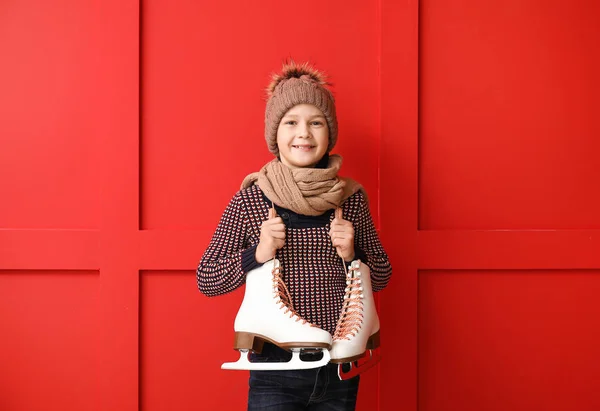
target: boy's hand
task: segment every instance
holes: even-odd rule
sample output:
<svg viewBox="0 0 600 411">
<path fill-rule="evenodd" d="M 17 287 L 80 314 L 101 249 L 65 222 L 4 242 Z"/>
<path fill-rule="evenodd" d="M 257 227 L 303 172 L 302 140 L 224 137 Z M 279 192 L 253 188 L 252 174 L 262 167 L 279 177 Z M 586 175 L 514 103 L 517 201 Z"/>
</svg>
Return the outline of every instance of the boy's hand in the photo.
<svg viewBox="0 0 600 411">
<path fill-rule="evenodd" d="M 285 243 L 285 225 L 280 217 L 277 217 L 276 212 L 274 208 L 269 208 L 269 219 L 262 223 L 259 242 L 255 252 L 255 258 L 258 263 L 263 263 L 274 258 L 276 253 L 276 250 L 282 248 Z"/>
<path fill-rule="evenodd" d="M 354 229 L 352 223 L 342 218 L 342 208 L 337 208 L 335 212 L 335 217 L 332 222 L 329 234 L 332 240 L 333 245 L 336 249 L 338 255 L 346 261 L 350 261 L 354 259 L 355 255 L 354 244 Z"/>
</svg>

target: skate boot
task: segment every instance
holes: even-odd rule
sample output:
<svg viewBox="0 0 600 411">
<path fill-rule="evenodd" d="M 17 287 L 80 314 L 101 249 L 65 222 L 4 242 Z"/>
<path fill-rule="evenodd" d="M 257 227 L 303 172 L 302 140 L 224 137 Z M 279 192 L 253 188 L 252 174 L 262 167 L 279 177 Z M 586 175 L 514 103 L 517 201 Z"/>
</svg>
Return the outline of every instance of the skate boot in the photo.
<svg viewBox="0 0 600 411">
<path fill-rule="evenodd" d="M 240 359 L 234 363 L 223 363 L 221 369 L 244 370 L 283 370 L 316 368 L 327 364 L 330 359 L 329 349 L 332 343 L 332 338 L 329 333 L 299 317 L 293 309 L 287 288 L 281 277 L 281 268 L 278 260 L 274 259 L 247 273 L 245 295 L 234 324 L 235 335 L 234 348 L 240 351 Z M 273 344 L 292 352 L 292 358 L 289 362 L 266 363 L 253 363 L 248 358 L 249 351 L 261 353 L 265 341 Z M 300 351 L 323 351 L 323 359 L 316 361 L 302 361 L 300 357 Z"/>
<path fill-rule="evenodd" d="M 333 343 L 331 351 L 331 362 L 338 363 L 338 375 L 342 381 L 351 378 L 371 368 L 379 362 L 380 354 L 372 352 L 380 346 L 379 335 L 380 324 L 374 301 L 369 268 L 358 260 L 354 260 L 347 274 L 347 285 L 341 314 L 333 338 Z M 349 370 L 344 372 L 343 363 L 349 363 Z M 368 357 L 364 358 L 367 350 L 369 350 Z"/>
</svg>

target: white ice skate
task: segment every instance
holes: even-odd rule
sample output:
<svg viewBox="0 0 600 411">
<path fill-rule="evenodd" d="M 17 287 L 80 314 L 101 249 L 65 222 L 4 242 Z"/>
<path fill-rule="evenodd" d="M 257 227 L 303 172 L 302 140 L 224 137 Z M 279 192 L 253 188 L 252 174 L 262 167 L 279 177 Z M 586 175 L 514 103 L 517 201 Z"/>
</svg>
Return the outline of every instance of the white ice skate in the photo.
<svg viewBox="0 0 600 411">
<path fill-rule="evenodd" d="M 379 362 L 380 356 L 378 352 L 372 352 L 380 346 L 379 335 L 380 324 L 374 301 L 369 268 L 359 260 L 354 260 L 347 274 L 347 284 L 342 311 L 333 338 L 333 343 L 331 351 L 331 362 L 338 363 L 338 376 L 343 380 L 351 378 L 371 368 Z M 350 363 L 350 371 L 344 372 L 342 368 L 343 363 Z M 369 350 L 368 358 L 364 358 L 367 350 Z"/>
<path fill-rule="evenodd" d="M 234 324 L 235 336 L 234 349 L 240 350 L 240 359 L 234 363 L 224 363 L 220 368 L 232 370 L 283 370 L 316 368 L 327 364 L 330 359 L 329 349 L 332 343 L 332 337 L 328 332 L 314 325 L 299 317 L 293 309 L 287 288 L 281 277 L 281 268 L 278 260 L 274 259 L 247 273 L 245 295 Z M 289 362 L 269 363 L 253 363 L 248 358 L 249 351 L 260 353 L 265 341 L 272 343 L 280 347 L 292 352 L 292 358 Z M 301 351 L 313 352 L 318 351 L 323 351 L 323 359 L 316 361 L 301 361 L 300 356 Z"/>
</svg>

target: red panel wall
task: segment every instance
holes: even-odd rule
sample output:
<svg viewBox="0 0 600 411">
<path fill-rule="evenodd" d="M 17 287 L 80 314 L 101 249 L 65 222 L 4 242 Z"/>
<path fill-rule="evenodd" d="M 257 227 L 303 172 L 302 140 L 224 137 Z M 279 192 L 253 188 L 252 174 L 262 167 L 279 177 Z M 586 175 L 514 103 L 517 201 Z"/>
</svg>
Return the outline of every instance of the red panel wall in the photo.
<svg viewBox="0 0 600 411">
<path fill-rule="evenodd" d="M 456 2 L 430 0 L 420 3 L 420 100 L 419 169 L 420 204 L 419 224 L 422 229 L 600 229 L 600 192 L 597 188 L 600 175 L 597 158 L 600 147 L 600 124 L 596 119 L 600 107 L 597 96 L 600 89 L 600 56 L 598 52 L 600 3 L 592 1 L 555 1 Z"/>
<path fill-rule="evenodd" d="M 600 336 L 600 307 L 597 302 L 597 296 L 600 291 L 600 274 L 598 270 L 579 271 L 565 270 L 493 270 L 447 271 L 434 270 L 419 272 L 419 330 L 419 410 L 426 410 L 502 410 L 564 410 L 568 409 L 595 410 L 600 406 L 600 396 L 597 389 L 600 382 L 597 347 Z"/>
<path fill-rule="evenodd" d="M 99 335 L 97 325 L 99 321 L 98 302 L 98 273 L 90 271 L 47 271 L 29 270 L 25 272 L 3 269 L 0 273 L 0 328 L 2 336 L 0 340 L 0 409 L 5 410 L 22 410 L 75 409 L 98 410 L 98 400 L 97 380 L 99 369 L 97 354 Z"/>
<path fill-rule="evenodd" d="M 135 409 L 137 402 L 137 254 L 133 241 L 137 235 L 138 131 L 138 4 L 134 2 L 108 1 L 98 2 L 25 0 L 17 2 L 2 2 L 0 16 L 0 196 L 0 409 L 8 411 L 35 410 L 118 410 Z"/>
<path fill-rule="evenodd" d="M 2 2 L 0 9 L 0 57 L 2 64 L 0 79 L 0 135 L 2 146 L 0 153 L 0 192 L 3 198 L 11 201 L 0 201 L 0 227 L 10 229 L 20 228 L 43 229 L 98 229 L 100 222 L 100 213 L 97 205 L 100 198 L 98 169 L 102 161 L 97 154 L 100 140 L 106 130 L 105 119 L 98 115 L 104 108 L 103 103 L 110 95 L 110 90 L 99 90 L 106 80 L 114 81 L 109 71 L 114 61 L 103 54 L 112 46 L 110 35 L 100 35 L 107 28 L 101 17 L 102 10 L 67 0 L 49 2 L 31 1 Z"/>
<path fill-rule="evenodd" d="M 381 409 L 464 410 L 598 409 L 598 359 L 597 302 L 600 235 L 598 228 L 598 121 L 598 73 L 600 32 L 596 23 L 600 13 L 597 2 L 531 1 L 486 2 L 425 0 L 420 2 L 382 2 L 382 105 L 381 224 L 383 237 L 399 263 L 395 265 L 395 279 L 381 299 L 382 328 L 397 344 L 396 362 L 381 364 Z M 393 100 L 402 95 L 407 101 Z"/>
</svg>

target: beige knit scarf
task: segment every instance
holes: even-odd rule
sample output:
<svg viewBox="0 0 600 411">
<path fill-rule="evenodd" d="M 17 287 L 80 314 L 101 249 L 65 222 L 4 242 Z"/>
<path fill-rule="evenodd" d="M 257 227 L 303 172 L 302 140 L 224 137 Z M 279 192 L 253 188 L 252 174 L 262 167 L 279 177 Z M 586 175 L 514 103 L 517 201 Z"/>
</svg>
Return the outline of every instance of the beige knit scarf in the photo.
<svg viewBox="0 0 600 411">
<path fill-rule="evenodd" d="M 258 172 L 250 174 L 243 180 L 241 188 L 247 188 L 256 183 L 270 200 L 282 207 L 303 215 L 320 215 L 328 210 L 337 208 L 350 196 L 361 189 L 366 199 L 366 194 L 362 186 L 357 182 L 348 178 L 342 178 L 337 175 L 342 163 L 342 157 L 338 155 L 330 155 L 327 168 L 289 168 L 277 159 L 270 161 Z"/>
</svg>

